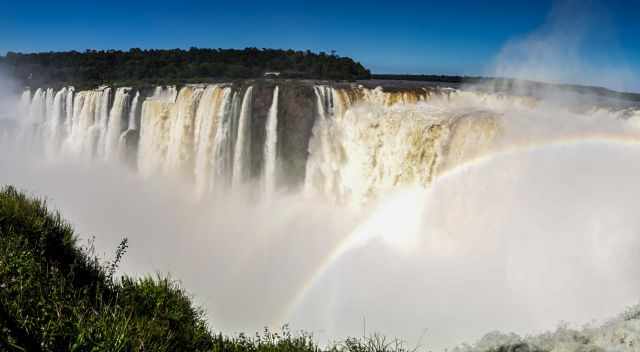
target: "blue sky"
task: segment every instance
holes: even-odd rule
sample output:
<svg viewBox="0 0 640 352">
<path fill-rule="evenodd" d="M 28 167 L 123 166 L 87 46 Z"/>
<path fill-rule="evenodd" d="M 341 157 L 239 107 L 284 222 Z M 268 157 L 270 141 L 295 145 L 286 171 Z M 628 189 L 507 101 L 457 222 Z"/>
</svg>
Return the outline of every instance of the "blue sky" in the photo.
<svg viewBox="0 0 640 352">
<path fill-rule="evenodd" d="M 640 91 L 640 1 L 599 1 L 592 0 L 538 1 L 425 1 L 356 1 L 342 0 L 304 1 L 215 1 L 142 0 L 76 1 L 24 1 L 2 0 L 0 15 L 0 53 L 11 51 L 27 52 L 76 49 L 178 48 L 199 47 L 242 48 L 247 46 L 325 51 L 336 50 L 338 54 L 353 57 L 377 73 L 420 73 L 486 75 L 505 74 L 526 76 L 533 71 L 533 78 L 605 85 L 613 88 Z M 539 49 L 554 53 L 539 57 Z M 527 66 L 532 64 L 531 55 L 537 70 L 528 70 Z M 551 68 L 551 77 L 540 68 Z M 570 74 L 563 73 L 567 66 L 572 69 Z"/>
</svg>

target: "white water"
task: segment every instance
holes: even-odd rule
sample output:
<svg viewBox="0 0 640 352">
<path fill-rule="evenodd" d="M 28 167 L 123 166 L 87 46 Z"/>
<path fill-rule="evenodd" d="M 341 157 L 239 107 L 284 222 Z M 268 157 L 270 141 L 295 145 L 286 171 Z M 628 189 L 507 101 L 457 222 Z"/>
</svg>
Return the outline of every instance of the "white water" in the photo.
<svg viewBox="0 0 640 352">
<path fill-rule="evenodd" d="M 426 104 L 424 95 L 413 95 L 411 100 L 407 94 L 396 96 L 384 93 L 379 89 L 359 92 L 363 97 L 354 98 L 327 87 L 315 87 L 318 114 L 310 143 L 305 186 L 307 192 L 321 192 L 335 201 L 360 206 L 397 187 L 417 185 L 427 186 L 439 172 L 463 163 L 488 151 L 500 134 L 500 111 L 488 111 L 487 103 L 496 104 L 498 109 L 521 106 L 518 98 L 507 102 L 490 102 L 493 97 L 459 91 L 454 94 L 434 94 Z M 403 102 L 408 100 L 416 102 L 409 104 Z"/>
<path fill-rule="evenodd" d="M 250 149 L 250 139 L 248 135 L 250 130 L 251 122 L 251 104 L 253 87 L 248 87 L 245 92 L 242 103 L 237 131 L 237 138 L 235 146 L 233 168 L 233 187 L 236 188 L 243 183 L 248 175 L 248 168 L 250 164 L 249 154 L 248 150 Z"/>
<path fill-rule="evenodd" d="M 185 87 L 179 91 L 178 96 L 172 109 L 169 124 L 166 158 L 163 168 L 164 172 L 188 177 L 193 165 L 193 155 L 195 120 L 195 115 L 198 103 L 205 89 L 198 87 Z"/>
<path fill-rule="evenodd" d="M 278 118 L 278 97 L 279 87 L 276 86 L 273 93 L 272 103 L 270 107 L 266 124 L 266 138 L 264 146 L 264 191 L 267 198 L 271 197 L 275 189 L 277 172 L 276 167 L 277 158 Z"/>
<path fill-rule="evenodd" d="M 105 159 L 115 159 L 119 157 L 120 148 L 118 148 L 121 134 L 126 130 L 126 124 L 128 116 L 127 112 L 130 104 L 130 88 L 118 88 L 116 91 L 114 101 L 110 110 L 106 135 L 106 141 L 104 146 L 105 150 Z"/>
<path fill-rule="evenodd" d="M 213 173 L 213 178 L 210 183 L 215 187 L 210 187 L 210 191 L 214 191 L 221 192 L 227 190 L 230 185 L 233 169 L 232 170 L 233 148 L 233 134 L 231 129 L 234 124 L 234 120 L 238 118 L 236 114 L 237 110 L 236 104 L 238 103 L 237 98 L 232 92 L 230 88 L 226 88 L 223 92 L 223 101 L 218 112 L 216 133 L 213 137 L 213 148 L 211 157 L 213 161 L 212 167 Z"/>
<path fill-rule="evenodd" d="M 140 92 L 136 92 L 136 93 L 131 104 L 131 108 L 129 113 L 128 126 L 128 130 L 136 130 L 138 129 L 137 120 L 139 105 Z"/>
<path fill-rule="evenodd" d="M 96 107 L 97 111 L 97 119 L 90 128 L 91 133 L 95 139 L 91 141 L 92 155 L 102 158 L 106 158 L 107 151 L 106 148 L 107 141 L 106 140 L 107 131 L 110 120 L 109 112 L 111 87 L 105 87 L 100 95 L 99 101 Z"/>
<path fill-rule="evenodd" d="M 46 150 L 51 158 L 54 154 L 58 152 L 60 142 L 64 137 L 63 125 L 67 116 L 66 106 L 67 89 L 64 88 L 56 93 L 52 105 L 51 118 L 47 120 L 45 133 L 47 134 L 43 139 L 49 142 L 46 146 Z"/>
<path fill-rule="evenodd" d="M 194 135 L 195 141 L 195 180 L 198 193 L 203 193 L 208 186 L 210 177 L 211 165 L 213 161 L 211 155 L 215 146 L 214 135 L 217 135 L 219 115 L 218 109 L 221 109 L 219 101 L 221 97 L 220 87 L 216 86 L 207 87 L 198 105 L 196 115 Z"/>
</svg>

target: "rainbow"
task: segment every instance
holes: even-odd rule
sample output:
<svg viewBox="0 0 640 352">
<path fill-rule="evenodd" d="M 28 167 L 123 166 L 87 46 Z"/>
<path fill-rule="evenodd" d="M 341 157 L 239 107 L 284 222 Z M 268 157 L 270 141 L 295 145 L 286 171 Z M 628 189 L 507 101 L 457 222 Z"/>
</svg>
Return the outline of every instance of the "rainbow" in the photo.
<svg viewBox="0 0 640 352">
<path fill-rule="evenodd" d="M 440 173 L 427 188 L 433 189 L 448 179 L 455 177 L 472 169 L 477 168 L 499 159 L 509 157 L 521 153 L 527 153 L 547 149 L 554 149 L 587 145 L 610 145 L 640 147 L 640 133 L 626 133 L 620 134 L 606 133 L 582 133 L 553 140 L 541 141 L 531 141 L 515 144 L 501 150 L 473 158 Z M 316 269 L 296 292 L 289 304 L 284 308 L 282 313 L 275 322 L 274 326 L 287 322 L 302 303 L 307 295 L 329 269 L 342 258 L 345 254 L 367 242 L 372 237 L 363 229 L 363 225 L 359 225 L 352 233 L 337 244 Z M 427 191 L 424 186 L 419 186 L 423 190 Z M 368 223 L 369 219 L 363 223 Z"/>
</svg>

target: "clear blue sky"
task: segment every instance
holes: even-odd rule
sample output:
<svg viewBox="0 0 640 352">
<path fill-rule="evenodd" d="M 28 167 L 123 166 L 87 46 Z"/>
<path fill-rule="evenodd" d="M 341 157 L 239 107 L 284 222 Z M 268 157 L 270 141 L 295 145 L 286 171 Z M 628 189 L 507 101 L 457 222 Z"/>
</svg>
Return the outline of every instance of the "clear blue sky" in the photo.
<svg viewBox="0 0 640 352">
<path fill-rule="evenodd" d="M 531 78 L 550 79 L 539 72 L 541 68 L 572 69 L 572 73 L 560 75 L 556 80 L 605 85 L 609 87 L 640 91 L 640 1 L 560 1 L 471 1 L 457 0 L 419 1 L 299 0 L 273 1 L 121 0 L 93 1 L 89 0 L 41 1 L 2 0 L 3 4 L 0 8 L 0 54 L 9 51 L 29 52 L 76 49 L 187 48 L 192 46 L 222 48 L 243 48 L 247 46 L 325 51 L 336 50 L 338 54 L 352 57 L 378 73 L 420 73 L 484 75 L 502 74 L 527 76 L 529 71 L 522 65 L 538 65 Z M 539 50 L 558 52 L 540 57 Z M 550 45 L 535 46 L 541 41 Z M 583 19 L 578 24 L 574 23 L 575 18 Z M 572 34 L 563 38 L 565 30 Z M 496 71 L 496 62 L 503 65 Z"/>
</svg>

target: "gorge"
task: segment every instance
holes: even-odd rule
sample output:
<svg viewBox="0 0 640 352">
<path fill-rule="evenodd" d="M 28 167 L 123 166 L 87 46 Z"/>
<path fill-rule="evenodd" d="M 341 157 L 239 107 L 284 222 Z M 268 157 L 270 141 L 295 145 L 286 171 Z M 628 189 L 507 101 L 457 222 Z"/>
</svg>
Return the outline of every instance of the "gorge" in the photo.
<svg viewBox="0 0 640 352">
<path fill-rule="evenodd" d="M 640 244 L 636 234 L 640 228 L 633 206 L 640 195 L 638 158 L 640 154 L 640 109 L 633 103 L 598 99 L 583 95 L 549 91 L 545 96 L 499 91 L 486 86 L 449 87 L 445 85 L 294 80 L 256 79 L 147 88 L 103 86 L 83 91 L 72 87 L 28 89 L 23 92 L 11 123 L 0 125 L 3 164 L 10 165 L 0 181 L 29 189 L 51 191 L 52 201 L 70 214 L 83 232 L 96 234 L 100 248 L 110 248 L 123 233 L 132 240 L 132 260 L 124 265 L 134 272 L 175 272 L 205 305 L 214 327 L 230 332 L 285 324 L 318 332 L 326 340 L 361 332 L 363 316 L 369 327 L 415 341 L 426 327 L 426 345 L 436 349 L 479 338 L 490 329 L 528 333 L 553 329 L 560 320 L 581 324 L 610 317 L 637 302 L 639 261 L 634 253 Z M 597 340 L 624 347 L 639 337 L 636 321 L 613 328 Z M 624 342 L 615 337 L 626 331 Z"/>
</svg>

